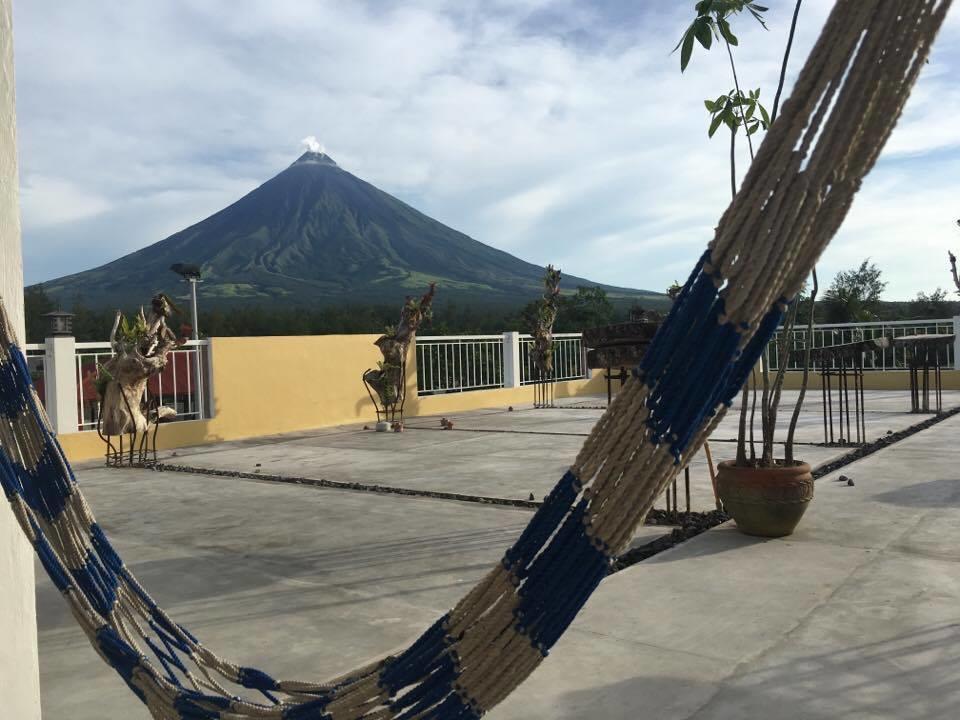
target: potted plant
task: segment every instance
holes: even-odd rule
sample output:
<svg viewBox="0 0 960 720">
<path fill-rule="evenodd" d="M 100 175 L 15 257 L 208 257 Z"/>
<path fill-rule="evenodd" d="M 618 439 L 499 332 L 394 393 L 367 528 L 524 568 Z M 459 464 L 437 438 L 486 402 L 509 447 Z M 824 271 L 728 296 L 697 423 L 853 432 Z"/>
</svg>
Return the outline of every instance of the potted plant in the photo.
<svg viewBox="0 0 960 720">
<path fill-rule="evenodd" d="M 776 421 L 789 354 L 789 346 L 800 302 L 794 302 L 789 309 L 778 342 L 779 368 L 772 383 L 764 382 L 761 398 L 761 420 L 762 452 L 756 455 L 753 433 L 753 422 L 756 409 L 757 388 L 744 387 L 741 406 L 736 459 L 719 462 L 716 480 L 717 492 L 725 511 L 733 517 L 739 529 L 748 534 L 769 537 L 785 536 L 793 532 L 813 498 L 814 482 L 809 464 L 795 458 L 794 449 L 796 427 L 808 384 L 815 302 L 818 286 L 816 273 L 814 269 L 800 390 L 789 424 L 782 458 L 775 457 L 774 448 Z M 748 413 L 750 417 L 750 430 L 746 429 Z"/>
<path fill-rule="evenodd" d="M 741 530 L 750 534 L 776 536 L 791 534 L 813 496 L 813 481 L 808 464 L 795 460 L 792 449 L 795 429 L 807 385 L 816 283 L 814 272 L 802 386 L 790 425 L 783 459 L 774 457 L 774 433 L 787 362 L 782 360 L 776 376 L 772 381 L 766 363 L 761 364 L 762 390 L 760 406 L 761 417 L 762 451 L 758 456 L 755 449 L 754 426 L 758 395 L 755 372 L 752 391 L 748 383 L 743 390 L 736 459 L 719 463 L 715 489 L 727 512 L 733 516 Z M 695 4 L 696 16 L 675 48 L 680 50 L 681 71 L 686 69 L 696 43 L 709 51 L 715 39 L 726 49 L 734 87 L 729 93 L 703 102 L 710 116 L 708 135 L 712 137 L 723 124 L 730 130 L 730 180 L 732 194 L 736 195 L 736 135 L 744 130 L 751 162 L 755 156 L 751 136 L 775 122 L 802 0 L 797 0 L 781 65 L 779 83 L 770 114 L 759 102 L 760 89 L 742 91 L 732 50 L 739 43 L 729 24 L 735 16 L 746 13 L 766 28 L 763 15 L 768 9 L 751 0 L 701 0 Z M 786 358 L 799 303 L 795 301 L 788 310 L 780 340 L 780 358 Z"/>
</svg>

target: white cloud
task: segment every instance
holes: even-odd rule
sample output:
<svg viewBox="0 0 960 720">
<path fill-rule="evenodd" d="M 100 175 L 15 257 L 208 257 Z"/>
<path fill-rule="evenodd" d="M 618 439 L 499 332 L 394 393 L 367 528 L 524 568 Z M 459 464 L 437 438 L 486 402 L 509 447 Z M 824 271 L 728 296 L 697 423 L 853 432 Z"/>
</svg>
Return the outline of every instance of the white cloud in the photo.
<svg viewBox="0 0 960 720">
<path fill-rule="evenodd" d="M 887 292 L 890 297 L 906 299 L 915 297 L 918 291 L 928 292 L 938 287 L 949 288 L 951 281 L 947 259 L 947 249 L 960 247 L 960 235 L 957 231 L 956 220 L 960 213 L 957 205 L 956 172 L 957 154 L 951 154 L 938 161 L 928 163 L 925 174 L 914 175 L 909 183 L 903 182 L 900 164 L 892 164 L 878 170 L 865 184 L 837 238 L 824 255 L 822 266 L 828 271 L 827 278 L 834 272 L 854 266 L 869 256 L 884 272 L 884 277 L 888 282 Z"/>
<path fill-rule="evenodd" d="M 338 164 L 480 240 L 541 264 L 557 262 L 567 273 L 617 285 L 663 289 L 697 256 L 729 198 L 728 145 L 722 136 L 708 141 L 702 100 L 728 90 L 732 84 L 723 53 L 696 51 L 689 70 L 681 76 L 672 48 L 689 19 L 690 3 L 597 3 L 569 0 L 417 0 L 410 2 L 188 2 L 62 3 L 55 0 L 34 0 L 15 4 L 19 126 L 23 177 L 55 177 L 106 204 L 69 231 L 78 239 L 99 237 L 96 248 L 77 256 L 58 252 L 64 232 L 53 237 L 24 205 L 27 280 L 41 280 L 103 262 L 201 218 L 282 169 L 296 157 L 296 140 L 315 133 Z M 957 179 L 942 171 L 937 189 L 925 182 L 931 159 L 960 145 L 960 129 L 954 128 L 960 97 L 951 80 L 960 70 L 957 48 L 960 25 L 952 18 L 877 171 L 891 186 L 869 183 L 827 261 L 832 268 L 898 244 L 916 223 L 916 207 L 934 209 L 917 188 L 957 195 Z M 771 104 L 793 1 L 770 2 L 769 33 L 747 20 L 738 24 L 737 70 L 745 87 L 760 87 Z M 831 5 L 827 0 L 806 0 L 789 76 L 794 78 Z M 927 284 L 927 274 L 892 253 L 881 258 L 893 292 L 910 295 Z M 884 206 L 885 223 L 867 223 L 868 209 Z M 737 159 L 741 177 L 748 159 L 742 146 Z M 65 191 L 63 207 L 82 206 Z"/>
<path fill-rule="evenodd" d="M 106 212 L 111 208 L 111 204 L 106 198 L 79 187 L 67 179 L 37 174 L 27 176 L 22 180 L 20 190 L 20 202 L 24 225 L 33 228 L 41 228 L 55 226 L 96 216 Z"/>
</svg>

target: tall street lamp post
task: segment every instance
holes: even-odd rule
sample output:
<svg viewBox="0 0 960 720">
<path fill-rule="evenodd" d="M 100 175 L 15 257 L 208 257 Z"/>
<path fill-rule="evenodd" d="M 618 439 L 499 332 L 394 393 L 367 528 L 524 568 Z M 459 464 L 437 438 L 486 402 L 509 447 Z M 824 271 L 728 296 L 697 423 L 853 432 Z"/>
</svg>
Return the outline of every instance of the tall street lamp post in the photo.
<svg viewBox="0 0 960 720">
<path fill-rule="evenodd" d="M 199 342 L 198 310 L 197 299 L 197 285 L 201 280 L 201 271 L 198 265 L 184 263 L 176 263 L 169 268 L 190 284 L 191 317 L 193 341 L 197 341 L 194 348 L 193 359 L 194 370 L 193 374 L 195 379 L 194 390 L 198 419 L 205 419 L 201 363 L 200 358 L 201 348 Z"/>
</svg>

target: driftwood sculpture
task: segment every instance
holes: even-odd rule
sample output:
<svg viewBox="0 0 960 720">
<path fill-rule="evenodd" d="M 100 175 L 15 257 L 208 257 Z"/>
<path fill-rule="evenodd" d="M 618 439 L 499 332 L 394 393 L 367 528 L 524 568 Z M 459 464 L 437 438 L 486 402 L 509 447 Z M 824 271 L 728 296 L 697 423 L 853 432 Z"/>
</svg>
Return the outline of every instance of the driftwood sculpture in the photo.
<svg viewBox="0 0 960 720">
<path fill-rule="evenodd" d="M 553 370 L 553 326 L 558 316 L 561 273 L 551 265 L 547 265 L 544 277 L 544 295 L 538 303 L 534 327 L 532 331 L 533 341 L 531 352 L 531 359 L 542 377 L 549 377 Z"/>
<path fill-rule="evenodd" d="M 432 302 L 435 292 L 435 284 L 431 283 L 426 293 L 419 299 L 407 297 L 403 306 L 399 322 L 395 328 L 389 327 L 383 335 L 374 342 L 384 356 L 376 369 L 369 369 L 363 374 L 362 378 L 375 405 L 379 422 L 386 422 L 394 424 L 396 429 L 402 428 L 402 419 L 405 384 L 405 359 L 409 344 L 413 341 L 420 326 L 432 318 Z"/>
<path fill-rule="evenodd" d="M 956 260 L 956 256 L 952 252 L 948 252 L 951 267 L 952 277 L 957 289 L 958 294 L 960 294 L 960 275 L 958 275 Z"/>
<path fill-rule="evenodd" d="M 166 365 L 169 352 L 185 342 L 185 338 L 178 338 L 168 326 L 167 321 L 175 309 L 168 297 L 161 293 L 153 297 L 149 313 L 145 314 L 142 307 L 131 323 L 119 310 L 116 315 L 110 338 L 113 356 L 99 367 L 98 390 L 102 402 L 98 428 L 108 445 L 108 461 L 123 462 L 122 437 L 127 434 L 130 439 L 130 458 L 132 463 L 136 435 L 141 434 L 141 461 L 149 425 L 174 418 L 177 412 L 171 407 L 152 406 L 145 397 L 148 380 L 162 371 Z M 112 436 L 121 437 L 121 448 L 118 453 L 111 441 Z"/>
<path fill-rule="evenodd" d="M 534 403 L 535 407 L 551 407 L 553 403 L 551 382 L 554 368 L 554 349 L 553 328 L 559 309 L 561 271 L 548 264 L 544 276 L 544 294 L 537 304 L 532 335 L 533 339 L 530 351 L 530 359 L 536 372 L 536 381 L 534 385 L 535 398 Z"/>
</svg>

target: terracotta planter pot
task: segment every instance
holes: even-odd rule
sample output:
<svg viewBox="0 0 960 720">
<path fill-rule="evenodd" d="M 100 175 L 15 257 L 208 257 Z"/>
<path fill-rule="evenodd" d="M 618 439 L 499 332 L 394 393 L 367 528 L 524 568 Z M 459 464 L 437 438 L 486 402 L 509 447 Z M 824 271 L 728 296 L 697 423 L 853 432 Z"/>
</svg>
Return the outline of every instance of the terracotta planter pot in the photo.
<svg viewBox="0 0 960 720">
<path fill-rule="evenodd" d="M 718 463 L 717 490 L 726 512 L 733 517 L 741 531 L 747 534 L 768 537 L 782 537 L 792 533 L 802 517 L 814 495 L 814 482 L 809 464 L 799 463 L 791 467 L 756 468 L 750 467 L 737 467 L 732 460 Z"/>
</svg>

